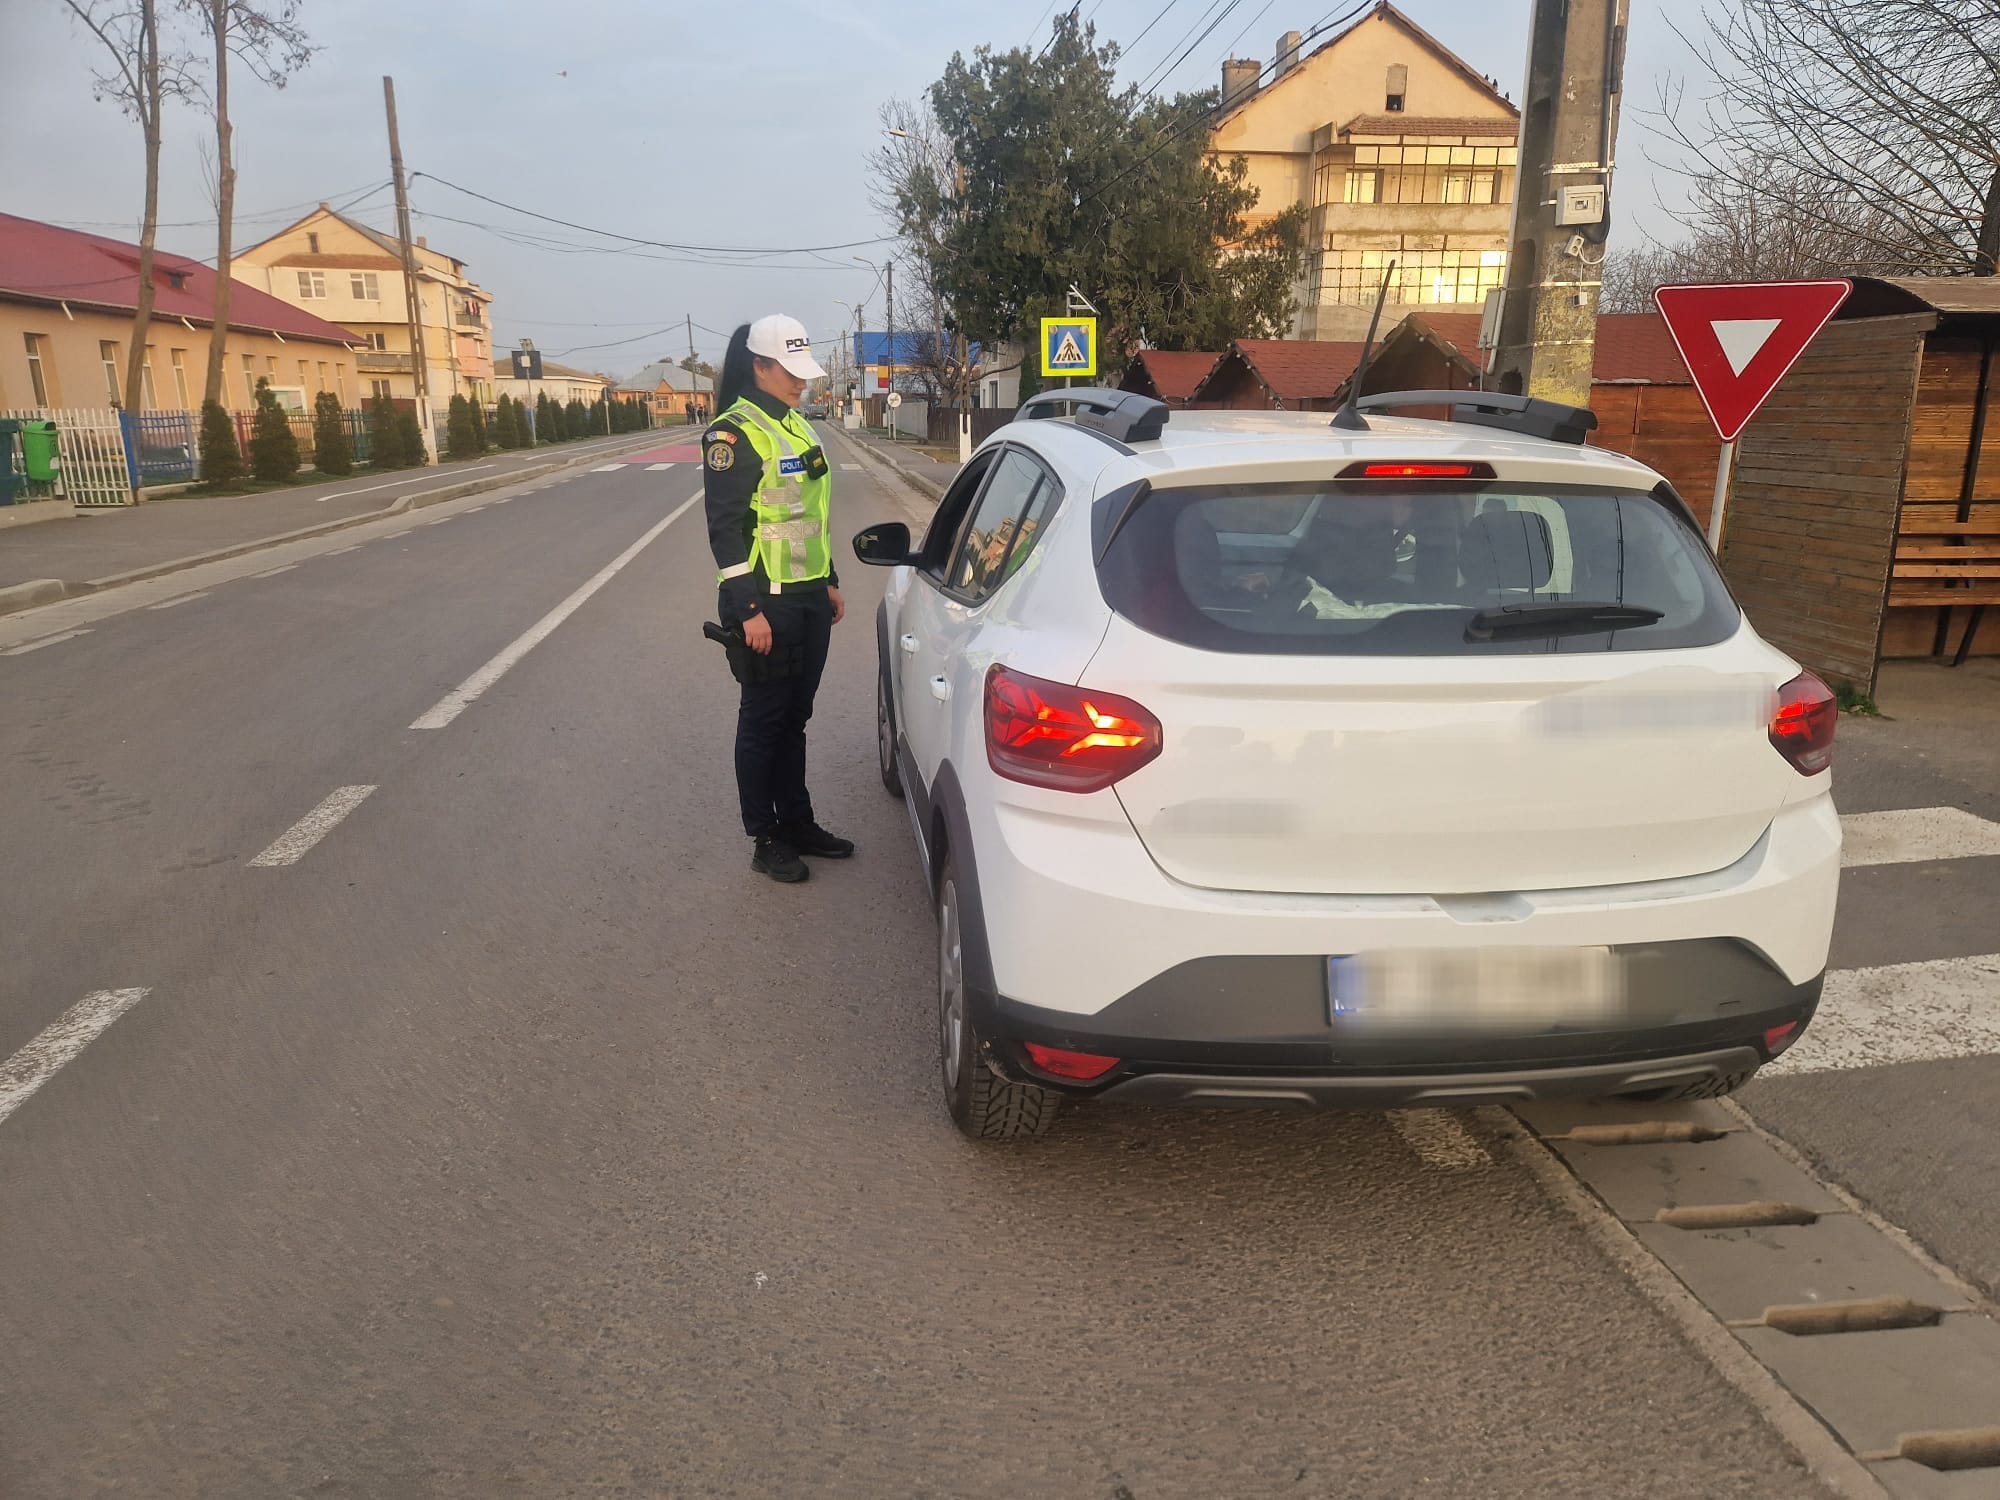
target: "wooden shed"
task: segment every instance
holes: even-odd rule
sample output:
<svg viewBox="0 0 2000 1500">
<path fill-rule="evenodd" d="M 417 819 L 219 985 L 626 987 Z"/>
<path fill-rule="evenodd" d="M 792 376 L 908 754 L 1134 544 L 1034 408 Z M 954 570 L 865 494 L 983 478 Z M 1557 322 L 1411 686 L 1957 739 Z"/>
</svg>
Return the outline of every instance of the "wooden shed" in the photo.
<svg viewBox="0 0 2000 1500">
<path fill-rule="evenodd" d="M 2000 628 L 1979 629 L 1987 604 L 2000 603 L 2000 439 L 1988 422 L 2000 321 L 2000 280 L 1989 278 L 1854 278 L 1854 292 L 1748 427 L 1740 441 L 1722 551 L 1725 574 L 1761 633 L 1829 680 L 1846 680 L 1871 692 L 1884 657 L 2000 655 Z"/>
<path fill-rule="evenodd" d="M 1229 345 L 1188 403 L 1196 408 L 1267 410 L 1336 410 L 1338 394 L 1359 362 L 1364 346 L 1361 342 L 1238 339 Z"/>
<path fill-rule="evenodd" d="M 1138 392 L 1162 401 L 1172 407 L 1186 407 L 1222 355 L 1213 351 L 1180 351 L 1142 350 L 1130 362 L 1120 382 L 1120 389 Z"/>
</svg>

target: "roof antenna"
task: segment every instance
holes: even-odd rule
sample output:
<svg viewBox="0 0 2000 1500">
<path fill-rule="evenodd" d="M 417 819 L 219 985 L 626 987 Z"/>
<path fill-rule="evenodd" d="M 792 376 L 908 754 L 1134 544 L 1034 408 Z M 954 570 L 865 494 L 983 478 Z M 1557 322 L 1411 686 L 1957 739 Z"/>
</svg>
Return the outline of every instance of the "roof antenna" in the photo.
<svg viewBox="0 0 2000 1500">
<path fill-rule="evenodd" d="M 1392 259 L 1387 265 L 1369 327 L 1363 354 L 1350 381 L 1348 399 L 1330 422 L 1331 427 L 1352 430 L 1368 430 L 1368 424 L 1358 411 L 1356 404 L 1362 392 L 1362 384 L 1371 360 L 1382 310 L 1397 263 Z"/>
</svg>

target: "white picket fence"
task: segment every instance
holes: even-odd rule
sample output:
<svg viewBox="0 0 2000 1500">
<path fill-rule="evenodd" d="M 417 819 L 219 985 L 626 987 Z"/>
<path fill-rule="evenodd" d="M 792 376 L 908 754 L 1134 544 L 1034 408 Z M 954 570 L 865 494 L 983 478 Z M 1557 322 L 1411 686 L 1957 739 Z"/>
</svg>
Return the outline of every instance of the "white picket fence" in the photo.
<svg viewBox="0 0 2000 1500">
<path fill-rule="evenodd" d="M 53 420 L 57 423 L 58 495 L 79 507 L 122 506 L 131 502 L 131 482 L 119 413 L 114 410 L 36 409 L 0 411 L 0 417 L 28 422 Z"/>
</svg>

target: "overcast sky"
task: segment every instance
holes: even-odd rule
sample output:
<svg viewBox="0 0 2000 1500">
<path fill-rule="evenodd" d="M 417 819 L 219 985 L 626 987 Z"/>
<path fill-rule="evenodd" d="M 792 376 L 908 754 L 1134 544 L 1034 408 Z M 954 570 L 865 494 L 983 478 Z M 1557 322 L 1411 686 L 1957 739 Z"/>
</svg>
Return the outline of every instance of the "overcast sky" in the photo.
<svg viewBox="0 0 2000 1500">
<path fill-rule="evenodd" d="M 528 336 L 554 359 L 624 375 L 653 358 L 686 354 L 685 316 L 694 318 L 696 350 L 714 359 L 730 326 L 773 309 L 799 316 L 817 338 L 853 327 L 847 305 L 866 300 L 869 327 L 882 326 L 878 274 L 850 257 L 882 258 L 884 228 L 868 206 L 864 175 L 883 99 L 919 95 L 955 52 L 1046 37 L 1045 0 L 784 0 L 692 6 L 681 0 L 494 0 L 413 6 L 412 0 L 305 0 L 304 18 L 322 51 L 282 93 L 236 78 L 238 247 L 254 243 L 320 202 L 359 199 L 354 216 L 393 229 L 380 76 L 395 76 L 406 165 L 526 210 L 633 237 L 709 247 L 849 247 L 729 265 L 539 248 L 499 234 L 580 237 L 418 177 L 411 191 L 417 229 L 495 295 L 496 344 Z M 142 192 L 138 129 L 91 93 L 97 48 L 58 0 L 0 0 L 10 59 L 0 97 L 0 208 L 132 239 Z M 1652 105 L 1659 81 L 1694 64 L 1663 19 L 1667 5 L 1689 22 L 1687 0 L 1635 0 L 1613 246 L 1672 228 L 1655 204 L 1672 183 L 1656 184 L 1635 110 Z M 1530 0 L 1400 0 L 1410 16 L 1519 100 Z M 1237 0 L 1227 20 L 1171 75 L 1167 92 L 1208 85 L 1230 51 L 1269 61 L 1278 35 L 1348 9 L 1325 0 Z M 196 108 L 171 110 L 163 159 L 162 245 L 201 259 L 214 254 L 200 144 L 210 128 Z M 1230 0 L 1176 0 L 1125 61 L 1135 79 L 1192 42 L 1191 26 Z M 1135 38 L 1169 0 L 1083 0 L 1101 38 Z"/>
</svg>

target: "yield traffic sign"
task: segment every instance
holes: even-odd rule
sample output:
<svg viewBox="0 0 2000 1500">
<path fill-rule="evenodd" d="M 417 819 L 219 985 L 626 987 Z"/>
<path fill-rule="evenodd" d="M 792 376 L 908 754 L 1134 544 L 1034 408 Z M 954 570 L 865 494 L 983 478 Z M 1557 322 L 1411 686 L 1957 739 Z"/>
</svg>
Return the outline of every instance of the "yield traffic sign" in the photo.
<svg viewBox="0 0 2000 1500">
<path fill-rule="evenodd" d="M 1724 444 L 1732 443 L 1849 294 L 1851 282 L 1842 279 L 1799 282 L 1662 286 L 1655 293 L 1655 301 Z"/>
</svg>

